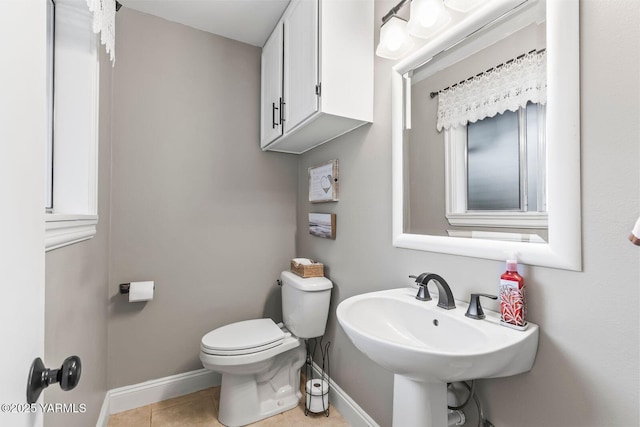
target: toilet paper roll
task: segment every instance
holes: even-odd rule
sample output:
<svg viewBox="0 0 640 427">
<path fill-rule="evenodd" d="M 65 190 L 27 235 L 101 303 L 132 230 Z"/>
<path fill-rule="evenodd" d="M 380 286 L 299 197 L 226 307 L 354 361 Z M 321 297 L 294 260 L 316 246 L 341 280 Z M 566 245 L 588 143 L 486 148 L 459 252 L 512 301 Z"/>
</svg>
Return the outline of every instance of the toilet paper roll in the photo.
<svg viewBox="0 0 640 427">
<path fill-rule="evenodd" d="M 308 380 L 306 384 L 306 406 L 310 412 L 319 413 L 328 409 L 328 391 L 329 387 L 328 382 L 319 379 Z"/>
<path fill-rule="evenodd" d="M 154 290 L 155 286 L 153 281 L 144 281 L 142 282 L 131 282 L 129 290 L 129 302 L 134 302 L 149 301 L 153 299 L 154 295 Z"/>
</svg>

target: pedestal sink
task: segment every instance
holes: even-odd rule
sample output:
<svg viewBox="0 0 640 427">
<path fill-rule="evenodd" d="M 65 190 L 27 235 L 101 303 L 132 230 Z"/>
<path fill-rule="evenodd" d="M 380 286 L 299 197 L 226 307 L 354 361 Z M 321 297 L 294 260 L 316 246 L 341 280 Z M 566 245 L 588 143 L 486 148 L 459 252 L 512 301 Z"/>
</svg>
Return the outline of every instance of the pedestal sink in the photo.
<svg viewBox="0 0 640 427">
<path fill-rule="evenodd" d="M 537 349 L 539 330 L 538 326 L 530 323 L 525 331 L 514 330 L 500 325 L 499 314 L 485 310 L 486 318 L 482 320 L 474 320 L 464 316 L 468 304 L 456 301 L 457 308 L 450 310 L 445 310 L 436 306 L 437 296 L 431 301 L 419 301 L 415 299 L 416 290 L 412 288 L 402 288 L 364 294 L 349 298 L 340 303 L 337 309 L 337 315 L 339 322 L 356 347 L 380 366 L 394 373 L 393 426 L 398 427 L 447 427 L 447 382 L 510 376 L 529 371 L 533 365 Z"/>
</svg>

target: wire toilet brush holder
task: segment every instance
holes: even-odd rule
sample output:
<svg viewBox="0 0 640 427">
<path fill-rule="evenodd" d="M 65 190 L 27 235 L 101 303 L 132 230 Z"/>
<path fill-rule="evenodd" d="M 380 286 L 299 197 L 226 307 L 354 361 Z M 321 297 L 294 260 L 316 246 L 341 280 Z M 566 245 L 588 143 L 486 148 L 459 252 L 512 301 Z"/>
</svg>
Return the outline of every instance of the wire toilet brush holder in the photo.
<svg viewBox="0 0 640 427">
<path fill-rule="evenodd" d="M 324 343 L 322 337 L 308 339 L 305 341 L 306 351 L 305 376 L 306 380 L 305 387 L 305 415 L 312 413 L 324 413 L 325 416 L 329 417 L 329 404 L 328 399 L 330 387 L 330 372 L 329 353 L 330 341 Z M 313 364 L 317 352 L 320 357 L 319 372 L 315 372 Z"/>
</svg>

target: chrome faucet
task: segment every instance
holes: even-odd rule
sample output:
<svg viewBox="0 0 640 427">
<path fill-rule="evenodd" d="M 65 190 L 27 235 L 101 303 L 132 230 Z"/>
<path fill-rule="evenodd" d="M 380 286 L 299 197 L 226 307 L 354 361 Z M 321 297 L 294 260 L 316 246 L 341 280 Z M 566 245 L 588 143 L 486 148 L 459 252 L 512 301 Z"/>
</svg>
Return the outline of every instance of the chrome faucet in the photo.
<svg viewBox="0 0 640 427">
<path fill-rule="evenodd" d="M 427 286 L 432 279 L 437 286 L 439 297 L 437 306 L 445 309 L 450 310 L 455 308 L 455 301 L 451 289 L 445 280 L 439 275 L 432 273 L 423 273 L 417 276 L 411 275 L 410 278 L 414 278 L 419 287 L 418 293 L 415 298 L 422 301 L 428 301 L 432 298 L 427 290 Z"/>
</svg>

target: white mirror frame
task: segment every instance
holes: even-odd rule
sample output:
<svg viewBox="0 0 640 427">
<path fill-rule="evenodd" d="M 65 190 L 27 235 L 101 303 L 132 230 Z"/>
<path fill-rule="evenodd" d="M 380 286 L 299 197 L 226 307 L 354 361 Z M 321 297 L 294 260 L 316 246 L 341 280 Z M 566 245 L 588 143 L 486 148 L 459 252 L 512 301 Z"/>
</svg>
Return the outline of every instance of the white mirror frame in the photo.
<svg viewBox="0 0 640 427">
<path fill-rule="evenodd" d="M 579 72 L 579 0 L 547 1 L 547 79 L 548 89 L 547 115 L 548 243 L 532 243 L 500 241 L 453 237 L 410 234 L 404 232 L 403 165 L 403 136 L 404 120 L 403 75 L 425 63 L 430 58 L 462 40 L 524 2 L 523 0 L 495 0 L 486 4 L 394 66 L 392 72 L 392 217 L 393 245 L 397 247 L 503 261 L 510 253 L 517 254 L 520 263 L 580 271 L 582 267 L 580 160 L 580 95 Z"/>
</svg>

